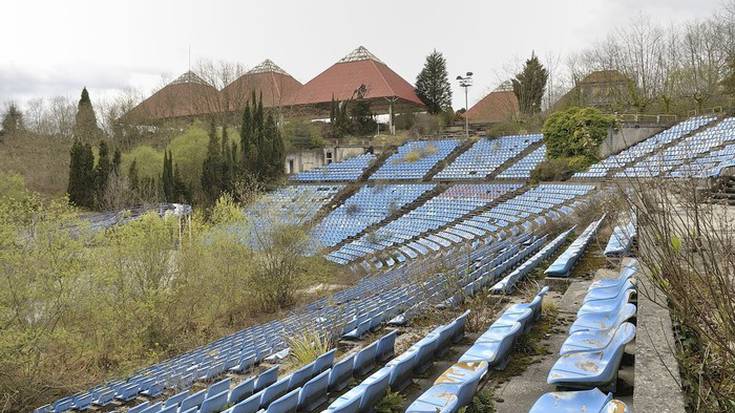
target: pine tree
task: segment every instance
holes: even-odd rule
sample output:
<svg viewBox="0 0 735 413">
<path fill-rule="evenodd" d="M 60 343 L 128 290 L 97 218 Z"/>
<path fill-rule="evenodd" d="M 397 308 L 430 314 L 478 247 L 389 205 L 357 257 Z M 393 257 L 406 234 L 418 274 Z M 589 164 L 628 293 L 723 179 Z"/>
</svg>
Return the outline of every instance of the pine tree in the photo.
<svg viewBox="0 0 735 413">
<path fill-rule="evenodd" d="M 82 143 L 76 138 L 70 151 L 70 158 L 69 177 L 67 191 L 70 201 L 74 204 L 81 207 L 92 208 L 94 204 L 96 188 L 96 175 L 94 165 L 94 154 L 93 156 L 91 145 Z"/>
<path fill-rule="evenodd" d="M 256 149 L 254 143 L 254 131 L 253 122 L 254 124 L 253 113 L 250 105 L 250 101 L 248 101 L 243 114 L 241 130 L 241 148 L 242 152 L 241 163 L 241 171 L 244 173 L 253 173 L 255 162 L 257 158 Z"/>
<path fill-rule="evenodd" d="M 541 102 L 545 91 L 546 83 L 548 79 L 548 72 L 539 61 L 533 52 L 531 58 L 527 60 L 522 71 L 515 76 L 512 80 L 513 92 L 518 100 L 521 113 L 529 115 L 541 112 Z"/>
<path fill-rule="evenodd" d="M 86 86 L 82 91 L 80 100 L 78 104 L 78 110 L 75 119 L 75 124 L 73 130 L 73 136 L 78 139 L 84 142 L 95 142 L 102 138 L 102 130 L 97 126 L 96 117 Z"/>
<path fill-rule="evenodd" d="M 112 169 L 114 173 L 115 174 L 119 176 L 120 175 L 121 159 L 121 153 L 119 149 L 120 148 L 115 148 L 112 164 Z"/>
<path fill-rule="evenodd" d="M 210 123 L 209 141 L 207 155 L 203 163 L 202 169 L 201 182 L 202 188 L 209 202 L 214 202 L 222 191 L 222 161 L 221 148 L 216 129 L 216 125 L 213 118 Z"/>
<path fill-rule="evenodd" d="M 273 123 L 273 135 L 271 139 L 272 148 L 271 149 L 271 171 L 272 177 L 278 177 L 282 175 L 284 171 L 285 154 L 285 144 L 281 133 L 274 121 Z M 269 115 L 270 120 L 274 119 L 270 116 Z"/>
<path fill-rule="evenodd" d="M 20 132 L 24 129 L 23 118 L 23 114 L 14 103 L 10 103 L 7 108 L 3 116 L 2 125 L 0 129 L 0 141 L 3 136 L 11 136 L 16 134 Z"/>
<path fill-rule="evenodd" d="M 444 111 L 451 106 L 452 93 L 447 71 L 446 66 L 446 60 L 441 53 L 435 50 L 427 57 L 423 68 L 417 77 L 416 84 L 416 94 L 427 107 L 429 113 L 433 114 L 437 114 Z"/>
<path fill-rule="evenodd" d="M 171 151 L 166 151 L 164 154 L 163 166 L 163 170 L 161 178 L 163 195 L 166 202 L 175 202 L 176 200 L 175 182 L 174 175 L 172 154 Z"/>
<path fill-rule="evenodd" d="M 100 207 L 105 192 L 107 188 L 109 178 L 113 168 L 109 155 L 109 150 L 107 144 L 102 140 L 99 145 L 98 161 L 94 171 L 94 180 L 95 202 L 99 208 Z"/>
</svg>

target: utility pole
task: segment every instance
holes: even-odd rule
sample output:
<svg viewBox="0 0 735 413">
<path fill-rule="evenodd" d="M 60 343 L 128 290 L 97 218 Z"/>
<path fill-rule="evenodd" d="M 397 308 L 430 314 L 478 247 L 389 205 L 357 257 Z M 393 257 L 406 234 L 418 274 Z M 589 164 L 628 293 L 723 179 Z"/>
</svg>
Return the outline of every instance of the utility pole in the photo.
<svg viewBox="0 0 735 413">
<path fill-rule="evenodd" d="M 467 140 L 469 137 L 469 122 L 467 114 L 468 108 L 469 110 L 468 103 L 468 89 L 472 84 L 472 78 L 473 72 L 467 72 L 464 76 L 460 75 L 455 79 L 459 81 L 459 85 L 464 88 L 465 94 L 465 111 L 464 115 L 465 121 L 465 133 Z"/>
</svg>

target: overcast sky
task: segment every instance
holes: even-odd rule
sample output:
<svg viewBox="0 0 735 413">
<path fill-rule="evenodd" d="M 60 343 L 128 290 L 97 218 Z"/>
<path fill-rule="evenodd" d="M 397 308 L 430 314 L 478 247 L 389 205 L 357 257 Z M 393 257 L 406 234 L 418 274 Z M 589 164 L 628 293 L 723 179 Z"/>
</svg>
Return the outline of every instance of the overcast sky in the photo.
<svg viewBox="0 0 735 413">
<path fill-rule="evenodd" d="M 9 100 L 24 101 L 32 97 L 61 95 L 77 97 L 82 86 L 87 85 L 94 98 L 128 87 L 137 88 L 146 93 L 161 83 L 162 77 L 173 78 L 187 70 L 189 46 L 193 61 L 204 59 L 236 61 L 250 68 L 269 57 L 303 84 L 359 45 L 363 45 L 412 84 L 426 57 L 434 49 L 442 51 L 447 59 L 451 79 L 467 71 L 475 72 L 475 86 L 470 89 L 470 104 L 497 85 L 512 64 L 521 61 L 534 50 L 539 56 L 566 55 L 584 48 L 605 37 L 609 31 L 628 22 L 643 12 L 666 24 L 706 18 L 716 11 L 722 0 L 520 0 L 504 1 L 364 0 L 359 2 L 342 0 L 186 1 L 138 0 L 127 1 L 35 0 L 0 0 L 0 102 Z M 464 106 L 464 95 L 453 81 L 455 109 Z"/>
</svg>

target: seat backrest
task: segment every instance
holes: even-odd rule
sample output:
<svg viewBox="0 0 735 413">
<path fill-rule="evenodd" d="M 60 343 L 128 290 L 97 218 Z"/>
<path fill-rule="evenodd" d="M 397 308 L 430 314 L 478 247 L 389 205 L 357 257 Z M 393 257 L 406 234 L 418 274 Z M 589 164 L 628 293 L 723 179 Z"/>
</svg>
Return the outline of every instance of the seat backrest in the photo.
<svg viewBox="0 0 735 413">
<path fill-rule="evenodd" d="M 203 401 L 199 410 L 199 413 L 213 413 L 221 411 L 228 402 L 228 390 L 224 390 L 217 394 L 208 397 Z"/>
<path fill-rule="evenodd" d="M 321 355 L 313 362 L 312 377 L 319 374 L 333 365 L 336 352 L 336 349 L 333 349 Z"/>
<path fill-rule="evenodd" d="M 150 405 L 150 402 L 146 401 L 142 403 L 132 407 L 128 410 L 128 412 L 133 413 L 140 413 Z M 59 411 L 63 411 L 62 409 L 56 408 L 55 410 Z"/>
<path fill-rule="evenodd" d="M 631 323 L 625 322 L 619 326 L 611 341 L 603 350 L 603 358 L 608 359 L 613 357 L 617 353 L 623 351 L 625 345 L 631 341 L 632 341 L 635 336 L 636 330 L 635 326 Z"/>
<path fill-rule="evenodd" d="M 246 398 L 251 396 L 254 391 L 255 378 L 250 378 L 235 386 L 230 392 L 228 399 L 229 403 L 233 404 L 237 403 Z"/>
<path fill-rule="evenodd" d="M 260 407 L 263 408 L 267 407 L 272 402 L 288 392 L 289 377 L 285 377 L 272 384 L 263 390 L 260 403 Z"/>
<path fill-rule="evenodd" d="M 266 411 L 268 413 L 284 413 L 293 412 L 296 410 L 298 402 L 298 395 L 301 388 L 297 388 L 282 396 L 273 402 L 269 405 Z"/>
<path fill-rule="evenodd" d="M 231 380 L 230 378 L 226 378 L 209 386 L 207 390 L 207 397 L 211 397 L 211 396 L 220 394 L 222 391 L 229 390 Z"/>
<path fill-rule="evenodd" d="M 157 413 L 161 410 L 163 406 L 161 402 L 157 402 L 157 403 L 151 405 L 140 411 L 140 413 Z"/>
<path fill-rule="evenodd" d="M 184 412 L 194 407 L 199 407 L 205 398 L 206 390 L 202 390 L 197 392 L 190 395 L 182 401 L 179 411 Z"/>
<path fill-rule="evenodd" d="M 365 389 L 360 401 L 360 411 L 369 411 L 383 396 L 388 388 L 392 368 L 388 366 L 382 368 L 369 377 L 373 380 Z"/>
<path fill-rule="evenodd" d="M 291 390 L 300 387 L 310 379 L 312 375 L 313 369 L 313 363 L 309 363 L 295 371 L 288 377 L 289 379 L 288 389 Z"/>
<path fill-rule="evenodd" d="M 261 390 L 267 387 L 276 382 L 278 374 L 278 370 L 279 366 L 275 366 L 262 373 L 258 376 L 255 383 L 255 387 L 254 391 L 256 392 Z"/>
<path fill-rule="evenodd" d="M 378 356 L 383 356 L 381 355 L 392 353 L 394 349 L 395 339 L 398 333 L 394 330 L 389 333 L 383 336 L 378 340 L 377 347 L 376 351 Z"/>
<path fill-rule="evenodd" d="M 246 399 L 236 404 L 229 413 L 255 413 L 259 410 L 260 404 L 261 393 L 257 393 L 252 395 Z"/>
</svg>

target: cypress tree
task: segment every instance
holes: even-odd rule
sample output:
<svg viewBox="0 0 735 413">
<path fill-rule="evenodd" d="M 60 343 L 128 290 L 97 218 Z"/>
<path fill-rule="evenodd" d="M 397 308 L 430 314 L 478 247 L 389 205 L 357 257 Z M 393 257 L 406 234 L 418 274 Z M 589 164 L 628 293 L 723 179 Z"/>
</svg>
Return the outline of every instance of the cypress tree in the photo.
<svg viewBox="0 0 735 413">
<path fill-rule="evenodd" d="M 119 149 L 120 148 L 116 148 L 114 152 L 112 164 L 112 169 L 115 174 L 118 175 L 120 174 L 121 160 L 121 153 Z"/>
<path fill-rule="evenodd" d="M 513 91 L 518 100 L 521 113 L 529 115 L 541 112 L 541 103 L 545 90 L 546 84 L 548 77 L 548 72 L 539 61 L 533 52 L 531 58 L 527 60 L 522 71 L 516 75 L 512 80 Z"/>
<path fill-rule="evenodd" d="M 75 124 L 73 130 L 73 136 L 84 142 L 94 142 L 102 138 L 102 131 L 97 125 L 95 112 L 92 106 L 88 91 L 85 86 L 82 91 L 80 100 L 78 104 L 78 110 L 75 119 Z"/>
<path fill-rule="evenodd" d="M 222 191 L 222 165 L 221 146 L 216 131 L 216 126 L 212 118 L 210 125 L 209 141 L 207 155 L 203 163 L 202 169 L 201 182 L 202 187 L 209 202 L 214 202 Z"/>
<path fill-rule="evenodd" d="M 427 107 L 429 113 L 436 114 L 443 112 L 451 106 L 451 101 L 452 93 L 447 71 L 446 66 L 446 60 L 441 53 L 434 50 L 426 59 L 424 66 L 422 70 L 417 77 L 416 84 L 416 94 Z"/>
<path fill-rule="evenodd" d="M 272 128 L 273 134 L 271 138 L 271 142 L 272 146 L 271 151 L 271 169 L 273 177 L 278 177 L 283 174 L 285 158 L 285 146 L 281 132 L 275 123 L 272 116 L 269 115 L 269 123 L 272 123 Z"/>
<path fill-rule="evenodd" d="M 133 191 L 137 192 L 139 189 L 139 180 L 137 168 L 137 161 L 134 159 L 131 163 L 128 170 L 128 176 L 129 188 Z"/>
<path fill-rule="evenodd" d="M 162 178 L 161 176 L 163 194 L 166 202 L 175 202 L 176 200 L 175 181 L 174 177 L 173 164 L 172 154 L 169 150 L 164 153 L 163 167 Z"/>
<path fill-rule="evenodd" d="M 67 191 L 70 201 L 77 206 L 82 206 L 84 199 L 84 176 L 82 170 L 82 156 L 83 146 L 80 141 L 75 139 L 70 151 L 70 158 L 69 175 Z"/>
<path fill-rule="evenodd" d="M 94 175 L 95 201 L 98 206 L 99 207 L 104 196 L 105 191 L 107 187 L 109 178 L 113 168 L 109 155 L 109 150 L 107 144 L 102 140 L 99 145 L 98 161 L 94 171 Z"/>
</svg>

